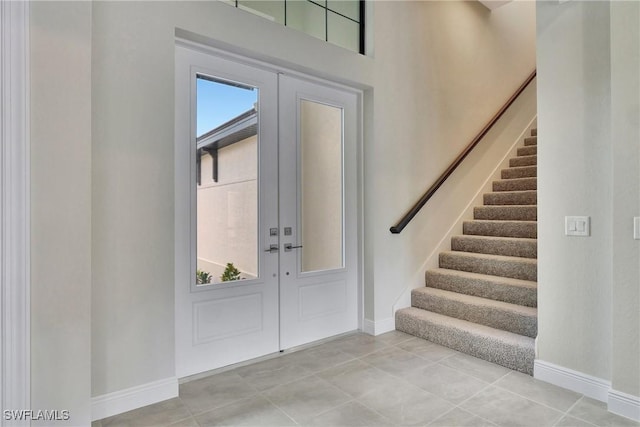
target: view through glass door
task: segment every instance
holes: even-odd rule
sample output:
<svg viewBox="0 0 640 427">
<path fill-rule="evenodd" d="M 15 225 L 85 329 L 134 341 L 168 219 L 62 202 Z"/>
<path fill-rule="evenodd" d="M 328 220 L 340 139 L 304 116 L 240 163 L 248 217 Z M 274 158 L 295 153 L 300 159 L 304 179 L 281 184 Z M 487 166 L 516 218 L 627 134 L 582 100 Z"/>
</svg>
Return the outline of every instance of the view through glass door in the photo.
<svg viewBox="0 0 640 427">
<path fill-rule="evenodd" d="M 357 329 L 356 164 L 356 95 L 177 46 L 176 58 L 176 367 L 178 376 L 182 377 L 232 364 Z"/>
</svg>

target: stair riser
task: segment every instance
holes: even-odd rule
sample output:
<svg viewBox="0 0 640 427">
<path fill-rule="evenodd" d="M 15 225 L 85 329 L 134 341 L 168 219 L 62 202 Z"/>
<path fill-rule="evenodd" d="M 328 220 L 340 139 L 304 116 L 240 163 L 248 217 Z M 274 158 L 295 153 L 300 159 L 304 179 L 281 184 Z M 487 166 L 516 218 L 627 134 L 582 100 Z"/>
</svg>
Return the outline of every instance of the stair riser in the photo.
<svg viewBox="0 0 640 427">
<path fill-rule="evenodd" d="M 416 318 L 412 316 L 405 310 L 398 310 L 396 314 L 396 329 L 401 331 L 453 349 L 496 364 L 531 375 L 533 374 L 534 350 L 533 346 L 528 346 L 506 343 L 483 336 L 479 336 L 470 331 L 450 327 Z"/>
<path fill-rule="evenodd" d="M 537 153 L 537 145 L 528 145 L 530 146 L 519 147 L 517 150 L 517 156 L 527 156 L 536 155 Z"/>
<path fill-rule="evenodd" d="M 538 190 L 538 178 L 521 178 L 519 179 L 506 179 L 498 181 L 493 181 L 493 191 L 515 191 Z"/>
<path fill-rule="evenodd" d="M 532 166 L 537 165 L 537 156 L 533 155 L 534 156 L 527 156 L 512 158 L 509 161 L 509 167 Z"/>
<path fill-rule="evenodd" d="M 524 145 L 527 146 L 533 146 L 537 145 L 537 135 L 533 136 L 524 138 Z"/>
<path fill-rule="evenodd" d="M 419 308 L 425 310 L 487 326 L 530 337 L 535 338 L 537 334 L 537 317 L 524 315 L 521 313 L 512 312 L 504 310 L 500 310 L 490 307 L 466 304 L 462 302 L 433 296 L 417 292 L 412 293 L 412 307 Z"/>
<path fill-rule="evenodd" d="M 425 275 L 425 282 L 427 287 L 445 290 L 509 303 L 518 304 L 529 307 L 537 307 L 537 291 L 536 287 L 513 286 L 495 281 L 476 279 L 470 279 L 459 275 L 441 274 L 437 271 L 432 270 L 428 270 Z"/>
<path fill-rule="evenodd" d="M 537 206 L 483 206 L 474 208 L 474 219 L 481 220 L 507 220 L 530 221 L 537 221 Z"/>
<path fill-rule="evenodd" d="M 457 251 L 488 254 L 509 256 L 529 258 L 537 258 L 537 241 L 534 239 L 523 239 L 516 241 L 509 240 L 505 241 L 500 241 L 477 238 L 473 238 L 469 236 L 453 236 L 451 242 L 451 246 L 452 250 Z"/>
<path fill-rule="evenodd" d="M 466 235 L 480 235 L 485 236 L 508 237 L 533 238 L 537 238 L 537 223 L 532 221 L 530 222 L 509 222 L 491 221 L 485 222 L 465 221 L 463 224 L 463 233 Z"/>
<path fill-rule="evenodd" d="M 527 259 L 501 260 L 487 259 L 464 256 L 464 253 L 440 253 L 439 258 L 439 266 L 443 268 L 483 274 L 520 279 L 524 280 L 537 281 L 537 263 L 524 261 L 531 261 Z"/>
<path fill-rule="evenodd" d="M 487 193 L 483 195 L 483 200 L 485 205 L 537 205 L 537 191 L 523 191 L 521 192 L 501 192 Z"/>
<path fill-rule="evenodd" d="M 501 172 L 501 179 L 509 179 L 531 177 L 537 177 L 537 166 L 527 166 L 523 167 L 520 167 L 504 169 Z"/>
</svg>

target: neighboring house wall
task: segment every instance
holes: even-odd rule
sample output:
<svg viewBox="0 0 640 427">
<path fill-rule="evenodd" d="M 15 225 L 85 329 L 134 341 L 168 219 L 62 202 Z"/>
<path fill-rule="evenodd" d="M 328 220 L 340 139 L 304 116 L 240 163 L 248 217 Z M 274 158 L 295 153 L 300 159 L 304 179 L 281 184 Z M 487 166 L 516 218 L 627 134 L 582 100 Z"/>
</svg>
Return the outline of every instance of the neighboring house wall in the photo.
<svg viewBox="0 0 640 427">
<path fill-rule="evenodd" d="M 34 277 L 43 278 L 32 291 L 65 299 L 62 303 L 34 306 L 33 316 L 40 324 L 55 323 L 58 333 L 36 330 L 34 346 L 45 349 L 58 334 L 72 336 L 77 346 L 51 352 L 33 372 L 33 387 L 56 382 L 65 384 L 65 390 L 86 394 L 86 370 L 92 366 L 92 395 L 98 396 L 174 376 L 174 245 L 173 172 L 174 150 L 174 42 L 177 27 L 187 36 L 364 89 L 363 188 L 364 310 L 367 321 L 378 322 L 393 318 L 392 306 L 440 240 L 428 227 L 449 221 L 450 213 L 432 209 L 420 214 L 401 236 L 390 235 L 389 228 L 462 149 L 535 67 L 534 3 L 514 2 L 490 12 L 477 2 L 406 2 L 368 2 L 369 56 L 359 55 L 218 2 L 143 2 L 33 3 L 33 11 L 40 18 L 32 30 L 65 36 L 33 39 L 34 56 L 66 51 L 68 45 L 91 46 L 90 56 L 51 61 L 34 71 L 38 79 L 47 79 L 47 86 L 36 86 L 33 95 L 38 102 L 31 123 L 36 123 L 50 111 L 75 116 L 74 127 L 92 123 L 91 134 L 79 132 L 67 139 L 52 139 L 50 135 L 65 134 L 53 124 L 33 142 L 65 156 L 60 164 L 41 158 L 33 178 L 34 196 L 47 197 L 47 187 L 64 188 L 66 196 L 54 199 L 33 218 L 38 225 L 31 241 L 41 259 L 58 260 L 63 252 L 48 235 L 58 229 L 78 240 L 77 252 L 64 251 L 65 258 L 54 265 L 34 263 Z M 59 402 L 61 391 L 41 387 L 38 401 L 44 407 Z M 64 381 L 50 375 L 70 360 L 85 376 L 67 375 Z M 89 78 L 92 86 L 79 100 L 67 95 Z M 73 182 L 92 186 L 78 191 L 61 177 L 78 170 Z M 91 344 L 92 358 L 81 352 L 66 360 L 75 347 L 86 349 Z M 53 88 L 65 96 L 41 96 Z M 66 15 L 81 6 L 85 15 Z M 71 216 L 51 216 L 51 212 L 71 212 Z M 90 99 L 91 117 L 84 117 Z M 74 140 L 83 150 L 73 151 Z M 85 297 L 91 286 L 91 304 Z M 91 58 L 91 69 L 83 65 Z M 47 228 L 39 225 L 47 217 Z M 85 317 L 91 309 L 91 322 Z M 75 336 L 76 327 L 84 332 Z"/>
<path fill-rule="evenodd" d="M 213 282 L 219 282 L 228 261 L 241 271 L 244 278 L 253 278 L 257 276 L 257 217 L 258 213 L 257 174 L 257 137 L 253 136 L 218 150 L 218 182 L 214 182 L 212 176 L 212 156 L 206 155 L 201 156 L 201 185 L 197 186 L 197 267 L 213 274 Z"/>
<path fill-rule="evenodd" d="M 640 26 L 640 5 L 636 2 L 537 2 L 539 140 L 538 147 L 538 296 L 539 335 L 537 359 L 611 383 L 612 390 L 640 397 L 640 317 L 640 255 L 639 242 L 632 239 L 633 217 L 640 215 L 640 82 L 640 44 L 638 30 Z M 565 215 L 587 215 L 591 217 L 591 235 L 587 237 L 565 237 L 563 220 Z"/>
</svg>

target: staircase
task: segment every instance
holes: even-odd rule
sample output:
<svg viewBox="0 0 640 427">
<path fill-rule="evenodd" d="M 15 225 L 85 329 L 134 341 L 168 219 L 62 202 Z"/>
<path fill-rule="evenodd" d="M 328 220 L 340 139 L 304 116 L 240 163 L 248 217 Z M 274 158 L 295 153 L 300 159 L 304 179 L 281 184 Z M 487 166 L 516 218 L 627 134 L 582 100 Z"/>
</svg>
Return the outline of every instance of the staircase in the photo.
<svg viewBox="0 0 640 427">
<path fill-rule="evenodd" d="M 451 251 L 439 253 L 439 268 L 426 271 L 426 287 L 412 290 L 412 307 L 396 311 L 396 329 L 506 367 L 532 375 L 534 358 L 534 339 L 537 333 L 537 132 L 535 128 L 517 151 L 517 156 L 509 160 L 509 168 L 501 170 L 501 180 L 493 181 L 493 192 L 484 194 L 484 206 L 474 207 L 474 220 L 463 222 L 463 235 L 451 237 Z"/>
</svg>

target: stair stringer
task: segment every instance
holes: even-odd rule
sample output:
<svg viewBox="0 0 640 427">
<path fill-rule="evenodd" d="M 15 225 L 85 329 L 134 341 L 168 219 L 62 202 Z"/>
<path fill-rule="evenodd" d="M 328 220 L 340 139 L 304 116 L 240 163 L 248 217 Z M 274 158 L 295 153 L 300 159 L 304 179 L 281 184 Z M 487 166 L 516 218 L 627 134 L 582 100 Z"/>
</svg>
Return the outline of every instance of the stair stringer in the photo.
<svg viewBox="0 0 640 427">
<path fill-rule="evenodd" d="M 392 307 L 392 316 L 395 316 L 396 311 L 404 308 L 411 307 L 411 294 L 413 290 L 424 286 L 425 282 L 425 272 L 430 269 L 437 268 L 439 264 L 439 253 L 451 250 L 451 238 L 456 235 L 462 235 L 462 223 L 473 218 L 473 211 L 474 207 L 483 205 L 483 195 L 492 191 L 492 185 L 493 181 L 502 179 L 500 177 L 501 170 L 509 167 L 509 162 L 510 158 L 515 157 L 524 137 L 530 134 L 531 129 L 537 128 L 537 114 L 529 122 L 525 128 L 514 140 L 510 147 L 499 160 L 491 172 L 478 188 L 474 195 L 469 201 L 447 230 L 423 263 L 412 276 L 405 288 L 395 301 Z"/>
</svg>

